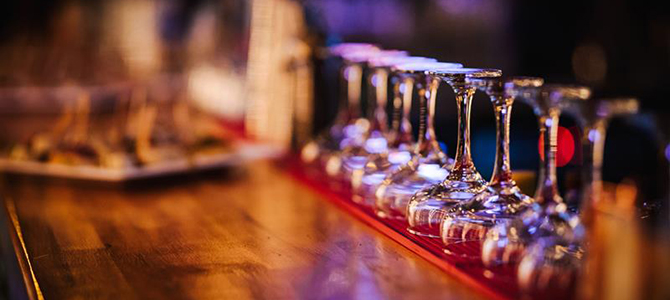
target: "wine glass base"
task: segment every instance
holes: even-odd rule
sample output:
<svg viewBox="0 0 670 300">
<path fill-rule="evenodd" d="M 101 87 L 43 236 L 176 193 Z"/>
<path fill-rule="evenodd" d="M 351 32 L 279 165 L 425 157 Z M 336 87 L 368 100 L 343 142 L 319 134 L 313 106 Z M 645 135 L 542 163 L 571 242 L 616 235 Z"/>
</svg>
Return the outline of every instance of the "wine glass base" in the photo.
<svg viewBox="0 0 670 300">
<path fill-rule="evenodd" d="M 441 225 L 441 232 L 440 234 L 444 243 L 446 244 L 458 242 L 475 241 L 483 241 L 488 231 L 499 222 L 503 221 L 499 219 L 490 219 L 478 218 L 470 214 L 462 214 L 455 216 L 450 212 L 445 217 Z"/>
<path fill-rule="evenodd" d="M 376 191 L 386 178 L 397 170 L 411 158 L 411 154 L 407 150 L 393 149 L 387 154 L 373 154 L 368 157 L 363 169 L 354 170 L 351 183 L 352 183 L 353 197 L 354 202 L 373 207 L 375 204 L 375 195 Z"/>
<path fill-rule="evenodd" d="M 381 185 L 377 190 L 376 194 L 375 211 L 377 215 L 383 218 L 391 218 L 403 220 L 406 219 L 406 214 L 407 206 L 412 196 L 419 190 L 428 185 L 426 182 L 425 184 L 411 185 L 394 184 L 390 185 Z"/>
<path fill-rule="evenodd" d="M 499 220 L 478 218 L 472 214 L 466 213 L 456 213 L 450 212 L 442 222 L 440 235 L 445 246 L 443 251 L 448 255 L 450 255 L 465 259 L 481 261 L 482 249 L 482 243 L 485 238 L 488 231 L 496 225 Z"/>
<path fill-rule="evenodd" d="M 353 155 L 349 156 L 343 156 L 340 169 L 338 173 L 339 178 L 350 183 L 354 174 L 357 170 L 361 170 L 364 168 L 366 160 L 366 155 Z"/>
<path fill-rule="evenodd" d="M 384 180 L 386 178 L 387 174 L 383 172 L 376 172 L 371 174 L 357 175 L 363 172 L 362 170 L 355 170 L 352 177 L 352 188 L 353 192 L 352 199 L 355 202 L 367 206 L 374 206 L 375 200 L 375 191 Z"/>
<path fill-rule="evenodd" d="M 447 181 L 434 185 L 419 191 L 412 198 L 408 206 L 408 220 L 410 232 L 421 235 L 427 235 L 433 237 L 440 237 L 440 233 L 441 223 L 454 206 L 470 199 L 483 189 L 483 186 L 479 187 L 468 182 L 460 182 Z"/>
<path fill-rule="evenodd" d="M 572 243 L 555 237 L 542 239 L 536 242 L 527 252 L 521 260 L 518 266 L 517 278 L 519 285 L 525 294 L 530 296 L 543 298 L 560 296 L 560 298 L 574 298 L 574 292 L 583 262 L 582 258 L 583 250 L 579 243 Z"/>
<path fill-rule="evenodd" d="M 544 209 L 539 203 L 534 203 L 524 210 L 518 218 L 511 219 L 508 224 L 502 224 L 491 229 L 483 245 L 482 254 L 485 264 L 490 265 L 494 265 L 502 263 L 515 263 L 526 254 L 526 249 L 535 242 L 539 240 L 553 239 L 572 240 L 580 240 L 583 236 L 583 228 L 580 224 L 577 216 L 566 211 L 565 205 L 561 204 L 552 204 Z"/>
<path fill-rule="evenodd" d="M 442 182 L 448 174 L 447 168 L 441 167 L 446 163 L 446 159 L 442 159 L 437 155 L 431 155 L 430 158 L 416 157 L 406 164 L 398 168 L 395 172 L 388 176 L 375 192 L 375 210 L 378 216 L 385 218 L 391 218 L 405 220 L 408 203 L 414 194 L 420 190 L 429 186 Z"/>
<path fill-rule="evenodd" d="M 521 193 L 519 189 L 515 186 L 504 188 L 500 188 L 489 186 L 485 191 L 477 195 L 472 199 L 460 204 L 452 209 L 442 223 L 441 234 L 443 240 L 445 244 L 462 241 L 481 241 L 485 238 L 488 231 L 495 226 L 501 224 L 508 225 L 515 219 L 520 217 L 522 213 L 533 203 L 531 198 Z"/>
<path fill-rule="evenodd" d="M 526 248 L 524 244 L 512 240 L 505 237 L 494 241 L 492 240 L 486 239 L 482 242 L 481 255 L 481 259 L 484 265 L 489 268 L 505 268 L 509 267 L 514 268 L 517 264 L 525 252 Z"/>
<path fill-rule="evenodd" d="M 508 219 L 516 218 L 535 201 L 532 198 L 522 193 L 520 189 L 515 185 L 509 186 L 503 186 L 498 185 L 494 186 L 488 186 L 485 190 L 478 194 L 471 200 L 464 203 L 458 207 L 458 211 L 465 212 L 474 215 L 475 218 L 480 218 L 485 220 Z"/>
</svg>

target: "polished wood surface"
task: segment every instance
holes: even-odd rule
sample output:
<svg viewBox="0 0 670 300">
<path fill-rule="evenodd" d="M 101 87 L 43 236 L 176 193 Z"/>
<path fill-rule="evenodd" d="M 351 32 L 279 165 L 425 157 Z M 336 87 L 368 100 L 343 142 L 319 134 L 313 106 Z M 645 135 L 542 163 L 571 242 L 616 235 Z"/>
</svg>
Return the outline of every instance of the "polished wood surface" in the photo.
<svg viewBox="0 0 670 300">
<path fill-rule="evenodd" d="M 269 162 L 258 162 L 239 172 L 148 182 L 131 186 L 101 186 L 42 178 L 6 177 L 2 180 L 2 190 L 10 221 L 16 219 L 22 238 L 12 240 L 19 255 L 22 240 L 26 259 L 34 274 L 35 288 L 47 299 L 75 298 L 152 299 L 182 298 L 216 299 L 373 299 L 377 298 L 408 299 L 471 299 L 481 297 L 477 293 L 401 246 L 355 219 L 325 200 L 318 194 L 286 175 L 280 168 Z"/>
</svg>

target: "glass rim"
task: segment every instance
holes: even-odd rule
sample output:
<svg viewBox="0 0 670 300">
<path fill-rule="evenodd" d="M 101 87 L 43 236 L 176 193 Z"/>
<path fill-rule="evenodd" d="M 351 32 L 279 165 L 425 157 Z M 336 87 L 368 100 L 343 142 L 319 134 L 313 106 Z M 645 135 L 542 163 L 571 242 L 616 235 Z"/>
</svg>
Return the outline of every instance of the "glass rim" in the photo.
<svg viewBox="0 0 670 300">
<path fill-rule="evenodd" d="M 377 45 L 369 43 L 340 43 L 327 47 L 328 53 L 333 56 L 342 56 L 347 53 L 361 51 L 377 51 L 381 49 Z"/>
<path fill-rule="evenodd" d="M 636 114 L 639 110 L 639 103 L 638 99 L 631 97 L 619 97 L 615 98 L 606 98 L 598 99 L 597 109 L 596 114 L 603 117 L 608 116 L 613 116 L 627 114 Z"/>
<path fill-rule="evenodd" d="M 542 92 L 548 94 L 548 97 L 554 99 L 560 99 L 585 100 L 589 99 L 591 95 L 591 89 L 585 86 L 573 84 L 549 84 L 541 86 Z"/>
<path fill-rule="evenodd" d="M 520 76 L 514 76 L 516 77 L 505 78 L 504 83 L 506 88 L 516 88 L 520 87 L 529 88 L 538 88 L 544 85 L 544 79 L 540 77 Z"/>
<path fill-rule="evenodd" d="M 437 62 L 437 59 L 428 57 L 414 56 L 403 56 L 405 57 L 399 56 L 392 57 L 386 56 L 387 57 L 381 56 L 383 57 L 375 57 L 370 59 L 368 63 L 371 67 L 380 68 L 392 68 L 397 65 L 412 63 Z"/>
<path fill-rule="evenodd" d="M 374 58 L 379 57 L 404 57 L 408 55 L 408 52 L 400 50 L 382 50 L 379 49 L 375 50 L 368 50 L 356 51 L 349 53 L 344 54 L 342 57 L 344 60 L 350 63 L 367 63 Z"/>
<path fill-rule="evenodd" d="M 416 73 L 425 74 L 430 70 L 439 68 L 452 69 L 459 69 L 463 67 L 462 63 L 450 62 L 441 62 L 414 62 L 396 65 L 392 67 L 396 71 L 404 73 L 413 74 L 418 74 Z"/>
<path fill-rule="evenodd" d="M 498 69 L 478 68 L 434 68 L 426 71 L 428 74 L 440 77 L 452 77 L 463 76 L 467 78 L 475 78 L 479 79 L 490 78 L 498 78 L 502 76 L 502 71 Z"/>
</svg>

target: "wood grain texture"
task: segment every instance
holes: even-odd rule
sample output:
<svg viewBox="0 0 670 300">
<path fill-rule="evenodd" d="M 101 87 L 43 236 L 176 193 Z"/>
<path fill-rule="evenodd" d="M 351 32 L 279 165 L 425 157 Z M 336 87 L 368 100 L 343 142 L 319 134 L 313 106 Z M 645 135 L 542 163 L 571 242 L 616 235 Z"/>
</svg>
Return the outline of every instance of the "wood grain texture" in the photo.
<svg viewBox="0 0 670 300">
<path fill-rule="evenodd" d="M 477 294 L 411 252 L 358 221 L 286 175 L 270 162 L 257 162 L 241 174 L 200 176 L 160 181 L 125 187 L 103 186 L 41 178 L 7 177 L 2 180 L 3 196 L 14 204 L 28 256 L 40 289 L 46 299 L 76 298 L 133 299 L 373 299 L 444 299 L 479 298 Z"/>
</svg>

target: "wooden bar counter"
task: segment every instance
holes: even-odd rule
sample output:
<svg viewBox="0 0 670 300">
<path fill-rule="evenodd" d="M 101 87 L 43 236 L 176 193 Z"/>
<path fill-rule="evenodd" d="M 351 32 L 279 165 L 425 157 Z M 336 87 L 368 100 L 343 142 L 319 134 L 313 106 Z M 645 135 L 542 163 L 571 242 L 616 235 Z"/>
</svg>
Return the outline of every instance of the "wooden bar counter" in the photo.
<svg viewBox="0 0 670 300">
<path fill-rule="evenodd" d="M 3 175 L 1 190 L 4 203 L 2 213 L 3 260 L 9 297 L 45 299 L 319 299 L 443 299 L 480 298 L 479 294 L 403 247 L 352 217 L 288 175 L 272 161 L 260 161 L 237 171 L 172 178 L 121 186 L 111 186 L 54 179 Z"/>
</svg>

